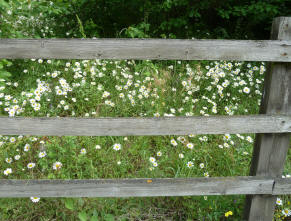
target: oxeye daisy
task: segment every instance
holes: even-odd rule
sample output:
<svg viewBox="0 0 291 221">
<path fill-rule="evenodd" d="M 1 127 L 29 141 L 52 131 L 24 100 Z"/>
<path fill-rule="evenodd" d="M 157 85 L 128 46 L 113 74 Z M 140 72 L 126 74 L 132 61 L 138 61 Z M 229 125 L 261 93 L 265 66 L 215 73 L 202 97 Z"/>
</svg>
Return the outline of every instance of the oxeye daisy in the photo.
<svg viewBox="0 0 291 221">
<path fill-rule="evenodd" d="M 250 93 L 250 89 L 248 87 L 244 87 L 243 92 L 249 94 Z"/>
<path fill-rule="evenodd" d="M 172 138 L 171 143 L 173 146 L 177 146 L 177 142 L 173 139 Z"/>
<path fill-rule="evenodd" d="M 204 163 L 200 163 L 199 167 L 200 165 L 200 168 L 204 168 Z"/>
<path fill-rule="evenodd" d="M 39 158 L 42 158 L 46 156 L 46 152 L 44 151 L 43 151 L 39 153 Z"/>
<path fill-rule="evenodd" d="M 27 167 L 29 169 L 31 169 L 35 167 L 35 163 L 31 163 L 33 162 L 29 163 L 28 162 Z"/>
<path fill-rule="evenodd" d="M 117 151 L 121 149 L 121 144 L 114 144 L 113 147 L 113 149 Z"/>
<path fill-rule="evenodd" d="M 29 151 L 30 147 L 30 145 L 29 144 L 25 144 L 24 149 L 25 152 Z"/>
<path fill-rule="evenodd" d="M 160 114 L 159 113 L 155 113 L 154 116 L 155 117 L 160 117 Z"/>
<path fill-rule="evenodd" d="M 251 143 L 253 142 L 253 139 L 249 136 L 248 137 L 247 135 L 246 140 Z"/>
<path fill-rule="evenodd" d="M 12 173 L 12 169 L 10 168 L 6 168 L 8 169 L 4 170 L 4 175 L 8 176 L 8 175 Z"/>
<path fill-rule="evenodd" d="M 192 168 L 194 165 L 192 161 L 189 161 L 187 164 L 188 169 L 189 168 Z"/>
<path fill-rule="evenodd" d="M 179 156 L 179 158 L 182 158 L 180 159 L 184 158 L 184 154 L 180 153 Z"/>
<path fill-rule="evenodd" d="M 188 143 L 187 146 L 187 148 L 192 149 L 193 149 L 194 146 L 193 143 Z"/>
<path fill-rule="evenodd" d="M 282 210 L 282 213 L 283 215 L 289 217 L 287 216 L 291 216 L 291 210 L 290 210 L 286 208 Z"/>
<path fill-rule="evenodd" d="M 225 140 L 229 140 L 231 138 L 230 134 L 225 134 L 224 137 Z"/>
<path fill-rule="evenodd" d="M 6 158 L 5 161 L 10 164 L 10 162 L 11 164 L 13 160 L 11 159 L 13 158 Z"/>
<path fill-rule="evenodd" d="M 85 148 L 82 148 L 80 151 L 81 154 L 86 154 L 87 152 Z"/>
<path fill-rule="evenodd" d="M 95 148 L 96 149 L 101 149 L 101 146 L 100 145 L 96 145 Z"/>
<path fill-rule="evenodd" d="M 53 165 L 53 169 L 55 170 L 59 170 L 62 166 L 62 163 L 60 162 L 55 162 Z"/>
<path fill-rule="evenodd" d="M 35 203 L 39 202 L 40 198 L 38 197 L 30 197 L 31 201 Z"/>
<path fill-rule="evenodd" d="M 181 143 L 185 143 L 186 141 L 185 137 L 181 136 L 177 138 Z"/>
<path fill-rule="evenodd" d="M 56 94 L 58 95 L 62 95 L 63 94 L 62 90 L 58 89 L 57 91 L 56 89 Z"/>
<path fill-rule="evenodd" d="M 182 84 L 185 88 L 187 86 L 187 82 L 186 81 L 182 81 Z"/>
<path fill-rule="evenodd" d="M 151 163 L 152 161 L 152 163 L 156 162 L 156 159 L 154 157 L 150 157 L 149 159 Z"/>
<path fill-rule="evenodd" d="M 162 156 L 162 152 L 158 151 L 160 152 L 157 152 L 157 156 L 160 156 L 158 157 Z"/>
<path fill-rule="evenodd" d="M 283 205 L 283 203 L 281 199 L 279 198 L 277 198 L 276 203 L 278 205 Z"/>
<path fill-rule="evenodd" d="M 15 137 L 11 137 L 10 140 L 11 143 L 13 143 L 17 140 L 16 139 Z"/>
</svg>

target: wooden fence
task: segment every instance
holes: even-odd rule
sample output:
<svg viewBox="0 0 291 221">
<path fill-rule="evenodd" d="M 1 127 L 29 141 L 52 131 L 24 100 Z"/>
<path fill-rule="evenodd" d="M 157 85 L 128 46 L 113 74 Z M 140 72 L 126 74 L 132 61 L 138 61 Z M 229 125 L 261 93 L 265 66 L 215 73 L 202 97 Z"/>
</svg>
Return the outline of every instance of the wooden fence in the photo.
<svg viewBox="0 0 291 221">
<path fill-rule="evenodd" d="M 244 216 L 244 220 L 272 220 L 275 206 L 276 194 L 291 194 L 291 179 L 281 177 L 287 152 L 289 147 L 291 126 L 291 17 L 280 17 L 273 20 L 271 40 L 186 40 L 164 39 L 35 39 L 0 39 L 0 58 L 21 59 L 29 58 L 58 59 L 129 59 L 180 60 L 228 60 L 251 61 L 269 61 L 265 82 L 260 115 L 244 116 L 175 117 L 145 118 L 46 118 L 0 117 L 0 134 L 11 135 L 81 135 L 94 136 L 161 135 L 213 134 L 236 133 L 257 133 L 249 177 L 220 177 L 204 178 L 128 179 L 65 180 L 0 180 L 0 197 L 28 197 L 34 195 L 42 197 L 121 197 L 211 195 L 228 195 L 247 194 Z"/>
</svg>

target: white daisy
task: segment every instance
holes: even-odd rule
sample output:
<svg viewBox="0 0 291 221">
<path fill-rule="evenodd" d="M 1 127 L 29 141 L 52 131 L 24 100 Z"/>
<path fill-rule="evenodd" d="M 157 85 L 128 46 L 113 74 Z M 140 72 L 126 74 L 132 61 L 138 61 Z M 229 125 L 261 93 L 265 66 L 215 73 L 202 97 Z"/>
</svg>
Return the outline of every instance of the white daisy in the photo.
<svg viewBox="0 0 291 221">
<path fill-rule="evenodd" d="M 84 155 L 85 154 L 87 153 L 85 148 L 82 148 L 80 151 L 80 153 Z"/>
<path fill-rule="evenodd" d="M 189 161 L 187 164 L 188 169 L 189 168 L 192 168 L 194 165 L 192 161 Z"/>
<path fill-rule="evenodd" d="M 42 158 L 46 156 L 47 155 L 45 151 L 43 151 L 39 153 L 39 158 Z"/>
<path fill-rule="evenodd" d="M 172 138 L 171 143 L 173 146 L 177 146 L 178 145 L 176 141 L 173 139 Z"/>
<path fill-rule="evenodd" d="M 30 197 L 31 201 L 35 203 L 39 202 L 40 198 L 38 197 Z"/>
<path fill-rule="evenodd" d="M 25 144 L 24 149 L 25 152 L 29 151 L 30 147 L 30 145 L 29 144 Z"/>
<path fill-rule="evenodd" d="M 250 93 L 250 89 L 248 87 L 244 87 L 243 92 L 249 94 Z"/>
<path fill-rule="evenodd" d="M 156 159 L 154 157 L 150 157 L 149 159 L 151 163 L 152 161 L 152 163 L 156 162 Z"/>
<path fill-rule="evenodd" d="M 121 144 L 114 144 L 113 147 L 113 149 L 117 151 L 121 149 Z"/>
<path fill-rule="evenodd" d="M 278 205 L 283 205 L 283 203 L 281 199 L 279 198 L 277 198 L 276 203 Z"/>
<path fill-rule="evenodd" d="M 29 163 L 28 162 L 27 167 L 29 169 L 31 169 L 35 167 L 35 163 L 31 163 L 33 162 Z"/>
<path fill-rule="evenodd" d="M 10 168 L 6 168 L 8 169 L 4 170 L 4 174 L 7 176 L 12 173 L 12 169 Z"/>
<path fill-rule="evenodd" d="M 60 169 L 62 167 L 62 163 L 60 162 L 55 162 L 53 165 L 53 169 L 56 170 Z"/>
<path fill-rule="evenodd" d="M 188 143 L 187 146 L 189 149 L 193 149 L 194 146 L 193 143 Z"/>
<path fill-rule="evenodd" d="M 5 161 L 10 164 L 10 162 L 11 164 L 13 160 L 11 159 L 13 158 L 6 158 Z"/>
<path fill-rule="evenodd" d="M 282 210 L 282 214 L 288 217 L 289 216 L 291 216 L 291 210 L 290 210 L 286 208 Z"/>
</svg>

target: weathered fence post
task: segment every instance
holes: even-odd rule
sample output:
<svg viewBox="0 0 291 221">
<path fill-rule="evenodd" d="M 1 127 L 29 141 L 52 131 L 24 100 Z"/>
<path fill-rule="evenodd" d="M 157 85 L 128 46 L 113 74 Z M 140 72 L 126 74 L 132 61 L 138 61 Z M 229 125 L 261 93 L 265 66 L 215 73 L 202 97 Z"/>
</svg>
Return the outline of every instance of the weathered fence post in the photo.
<svg viewBox="0 0 291 221">
<path fill-rule="evenodd" d="M 286 157 L 289 146 L 290 138 L 290 134 L 286 133 L 284 134 L 257 134 L 256 136 L 250 172 L 250 176 L 281 177 L 283 170 Z M 291 114 L 291 63 L 281 63 L 277 62 L 268 64 L 268 71 L 265 78 L 265 84 L 261 107 L 260 114 Z M 244 220 L 255 221 L 269 221 L 273 220 L 275 206 L 276 196 L 268 195 L 248 195 L 246 201 L 244 216 Z M 279 17 L 274 19 L 272 27 L 271 38 L 273 40 L 291 40 L 291 17 Z M 281 56 L 291 56 L 291 54 L 282 53 Z M 286 47 L 290 47 L 290 45 L 286 45 Z"/>
</svg>

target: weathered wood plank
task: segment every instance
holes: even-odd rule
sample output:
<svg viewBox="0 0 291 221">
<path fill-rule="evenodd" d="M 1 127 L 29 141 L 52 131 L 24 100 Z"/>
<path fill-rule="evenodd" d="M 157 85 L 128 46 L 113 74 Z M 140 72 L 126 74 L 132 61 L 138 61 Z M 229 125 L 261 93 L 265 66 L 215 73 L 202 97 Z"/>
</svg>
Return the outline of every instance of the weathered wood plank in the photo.
<svg viewBox="0 0 291 221">
<path fill-rule="evenodd" d="M 4 179 L 0 180 L 0 197 L 28 197 L 32 196 L 47 197 L 139 197 L 162 196 L 189 196 L 212 195 L 268 194 L 271 195 L 281 194 L 291 194 L 291 179 L 255 177 L 212 177 L 210 178 L 155 178 L 119 179 L 62 180 L 8 180 Z"/>
<path fill-rule="evenodd" d="M 291 40 L 278 40 L 274 41 L 270 40 L 205 40 L 159 39 L 0 39 L 0 58 L 20 59 L 27 58 L 74 59 L 131 59 L 172 60 L 229 60 L 252 61 L 264 61 L 291 62 Z"/>
<path fill-rule="evenodd" d="M 198 116 L 194 117 L 172 117 L 150 118 L 63 118 L 26 118 L 18 117 L 14 118 L 4 117 L 0 117 L 0 134 L 5 135 L 51 135 L 62 136 L 66 135 L 87 136 L 107 136 L 105 135 L 116 136 L 143 135 L 178 135 L 201 134 L 213 134 L 236 133 L 284 133 L 291 132 L 291 116 L 251 115 L 243 116 L 216 116 L 202 117 Z"/>
<path fill-rule="evenodd" d="M 251 165 L 250 176 L 257 176 L 281 177 L 290 141 L 290 133 L 288 134 L 259 134 L 256 136 L 252 162 Z M 291 115 L 291 63 L 274 63 L 269 65 L 268 69 L 269 73 L 266 75 L 264 91 L 260 113 L 263 114 L 282 114 Z M 273 218 L 276 196 L 262 196 L 256 195 L 254 196 L 247 196 L 246 207 L 244 214 L 245 219 L 253 221 L 271 221 Z M 278 39 L 291 40 L 291 17 L 279 17 L 274 20 L 272 28 L 271 39 Z"/>
<path fill-rule="evenodd" d="M 28 197 L 32 196 L 47 197 L 139 197 L 162 196 L 178 196 L 213 195 L 226 195 L 249 194 L 272 194 L 274 179 L 250 177 L 215 177 L 213 178 L 173 178 L 153 179 L 149 178 L 133 179 L 114 179 L 80 180 L 0 180 L 0 197 Z"/>
<path fill-rule="evenodd" d="M 283 179 L 279 178 L 280 179 L 275 179 L 275 183 L 273 189 L 273 195 L 287 195 L 285 194 L 291 195 L 291 178 L 287 178 Z"/>
</svg>

